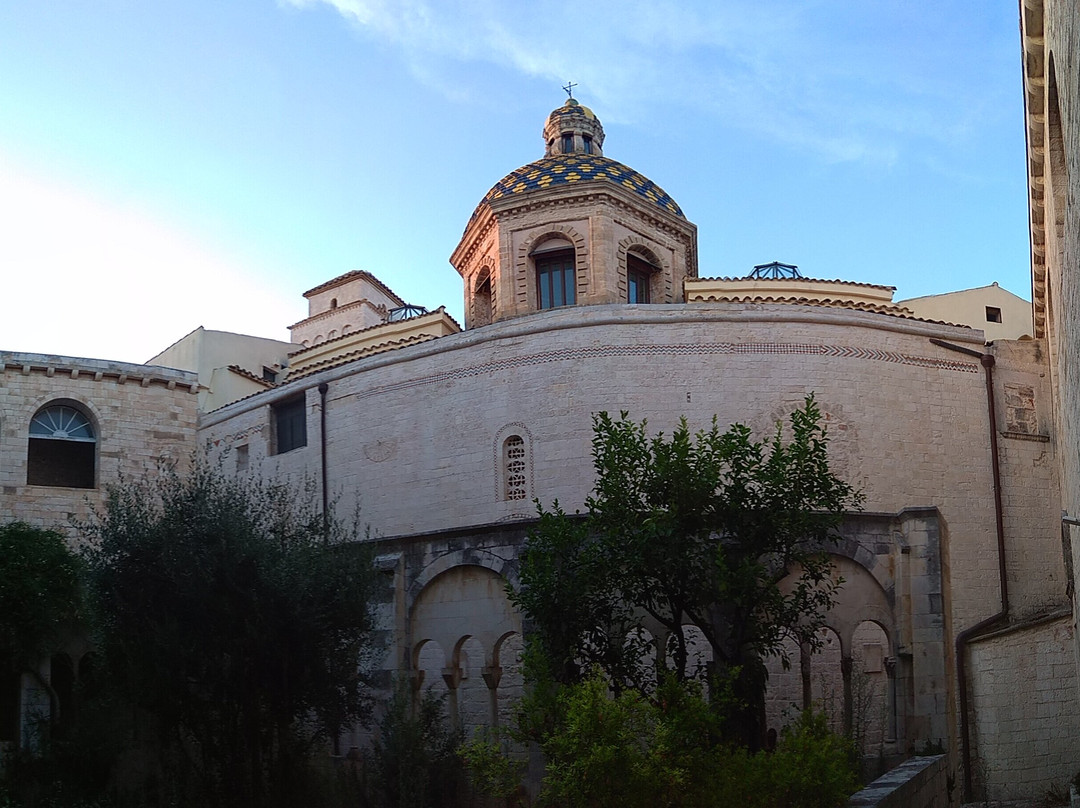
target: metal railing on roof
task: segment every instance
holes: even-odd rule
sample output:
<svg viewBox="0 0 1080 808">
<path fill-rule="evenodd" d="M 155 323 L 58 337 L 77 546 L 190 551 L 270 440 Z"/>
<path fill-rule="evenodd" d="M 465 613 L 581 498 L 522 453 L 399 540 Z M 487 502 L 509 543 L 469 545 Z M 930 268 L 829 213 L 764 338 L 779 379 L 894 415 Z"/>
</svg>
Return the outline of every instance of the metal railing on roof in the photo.
<svg viewBox="0 0 1080 808">
<path fill-rule="evenodd" d="M 767 264 L 755 265 L 752 271 L 747 277 L 758 279 L 799 278 L 803 277 L 796 265 L 790 265 L 777 262 L 773 262 Z"/>
<path fill-rule="evenodd" d="M 388 310 L 388 322 L 394 322 L 404 320 L 423 315 L 429 313 L 427 308 L 420 306 L 408 304 Z"/>
</svg>

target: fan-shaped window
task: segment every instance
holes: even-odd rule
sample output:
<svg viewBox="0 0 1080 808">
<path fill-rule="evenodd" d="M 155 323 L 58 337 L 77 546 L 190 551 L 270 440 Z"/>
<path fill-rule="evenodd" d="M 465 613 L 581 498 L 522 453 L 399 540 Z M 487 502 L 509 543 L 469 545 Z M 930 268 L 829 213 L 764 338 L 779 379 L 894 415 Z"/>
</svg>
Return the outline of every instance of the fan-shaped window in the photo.
<svg viewBox="0 0 1080 808">
<path fill-rule="evenodd" d="M 81 488 L 95 488 L 96 435 L 90 419 L 80 410 L 68 405 L 54 404 L 39 410 L 31 420 L 29 431 L 27 470 L 27 485 Z"/>
</svg>

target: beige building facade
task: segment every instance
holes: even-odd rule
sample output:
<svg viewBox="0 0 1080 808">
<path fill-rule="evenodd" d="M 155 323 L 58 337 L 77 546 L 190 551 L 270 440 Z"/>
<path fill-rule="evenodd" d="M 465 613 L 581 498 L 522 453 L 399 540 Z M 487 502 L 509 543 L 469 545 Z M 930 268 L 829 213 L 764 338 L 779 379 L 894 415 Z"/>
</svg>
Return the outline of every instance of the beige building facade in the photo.
<svg viewBox="0 0 1080 808">
<path fill-rule="evenodd" d="M 935 295 L 926 296 L 898 301 L 898 305 L 904 306 L 921 318 L 968 325 L 983 331 L 987 340 L 1032 338 L 1034 334 L 1033 314 L 1031 302 L 1002 288 L 995 282 L 987 286 Z"/>
</svg>

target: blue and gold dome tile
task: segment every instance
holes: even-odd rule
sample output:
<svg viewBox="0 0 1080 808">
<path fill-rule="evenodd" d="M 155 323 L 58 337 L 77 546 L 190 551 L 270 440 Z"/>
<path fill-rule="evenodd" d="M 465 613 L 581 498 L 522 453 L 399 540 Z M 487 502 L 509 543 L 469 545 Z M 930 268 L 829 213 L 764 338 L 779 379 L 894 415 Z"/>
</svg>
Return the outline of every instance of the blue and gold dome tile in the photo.
<svg viewBox="0 0 1080 808">
<path fill-rule="evenodd" d="M 562 184 L 596 181 L 617 183 L 652 204 L 681 218 L 685 218 L 679 206 L 660 187 L 637 172 L 616 161 L 597 155 L 591 155 L 586 158 L 579 155 L 554 155 L 528 164 L 507 175 L 487 193 L 481 203 Z"/>
</svg>

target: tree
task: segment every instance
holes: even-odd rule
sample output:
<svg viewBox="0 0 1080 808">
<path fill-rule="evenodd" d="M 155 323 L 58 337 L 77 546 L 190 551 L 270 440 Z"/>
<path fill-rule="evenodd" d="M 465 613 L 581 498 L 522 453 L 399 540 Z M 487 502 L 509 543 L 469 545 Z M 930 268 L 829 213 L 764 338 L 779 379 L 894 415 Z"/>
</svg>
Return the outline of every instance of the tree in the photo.
<svg viewBox="0 0 1080 808">
<path fill-rule="evenodd" d="M 371 605 L 377 578 L 367 546 L 353 541 L 358 533 L 325 516 L 306 499 L 280 486 L 228 478 L 206 460 L 196 459 L 187 476 L 170 469 L 154 483 L 125 483 L 109 490 L 105 509 L 85 528 L 94 548 L 87 554 L 100 617 L 99 640 L 111 680 L 139 710 L 140 725 L 152 728 L 169 771 L 185 797 L 212 804 L 245 805 L 295 804 L 298 783 L 310 745 L 367 714 L 369 702 L 365 663 L 373 651 Z"/>
<path fill-rule="evenodd" d="M 693 667 L 686 627 L 696 627 L 712 649 L 715 676 L 730 682 L 733 698 L 726 700 L 731 734 L 753 750 L 761 743 L 765 679 L 764 657 L 783 654 L 784 638 L 812 644 L 837 587 L 827 550 L 845 510 L 857 506 L 862 497 L 829 469 L 826 432 L 812 395 L 790 416 L 790 441 L 779 426 L 769 441 L 753 441 L 749 428 L 738 423 L 721 433 L 714 418 L 711 428 L 692 435 L 684 418 L 670 438 L 647 436 L 646 423 L 600 413 L 594 417 L 593 459 L 597 480 L 583 519 L 567 516 L 556 504 L 551 512 L 544 511 L 524 550 L 519 590 L 512 595 L 533 628 L 532 639 L 555 681 L 575 682 L 594 664 L 603 670 L 617 691 L 626 686 L 649 696 L 661 670 L 685 680 Z M 659 651 L 633 630 L 647 621 L 669 643 Z"/>
<path fill-rule="evenodd" d="M 61 648 L 76 632 L 82 606 L 81 568 L 78 559 L 69 549 L 60 533 L 13 521 L 0 527 L 0 675 L 4 682 L 28 672 L 50 696 L 50 720 L 58 722 L 60 706 L 56 692 L 38 672 L 39 663 Z"/>
</svg>

